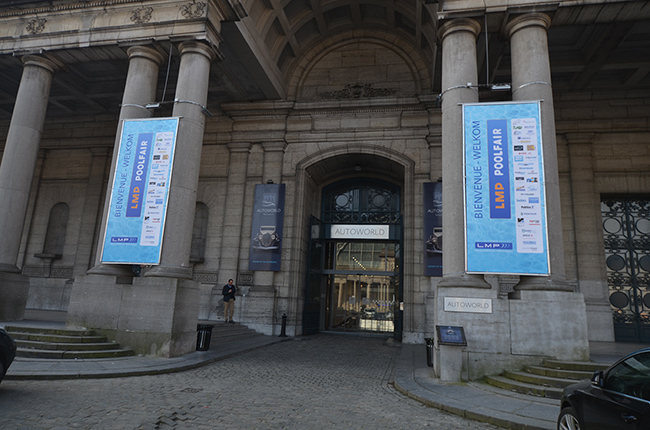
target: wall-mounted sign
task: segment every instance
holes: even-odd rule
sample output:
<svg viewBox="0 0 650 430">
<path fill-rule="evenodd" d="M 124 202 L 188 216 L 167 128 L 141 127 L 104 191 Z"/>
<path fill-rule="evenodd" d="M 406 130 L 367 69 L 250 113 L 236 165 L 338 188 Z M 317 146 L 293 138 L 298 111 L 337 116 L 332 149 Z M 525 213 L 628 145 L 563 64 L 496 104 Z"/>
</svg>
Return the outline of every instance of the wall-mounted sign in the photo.
<svg viewBox="0 0 650 430">
<path fill-rule="evenodd" d="M 481 273 L 539 275 L 549 275 L 543 159 L 539 102 L 463 104 L 463 130 L 465 178 L 464 187 L 466 245 L 466 272 L 471 273 Z"/>
<path fill-rule="evenodd" d="M 436 325 L 436 329 L 438 338 L 438 344 L 440 345 L 463 346 L 467 346 L 467 343 L 463 327 L 457 326 L 444 326 Z"/>
<path fill-rule="evenodd" d="M 433 183 L 423 183 L 424 222 L 424 248 L 425 276 L 442 276 L 442 182 L 435 182 Z"/>
<path fill-rule="evenodd" d="M 102 263 L 154 265 L 159 264 L 167 205 L 169 184 L 171 177 L 179 118 L 148 119 L 128 120 L 123 121 L 109 205 L 109 211 L 101 259 Z"/>
<path fill-rule="evenodd" d="M 480 313 L 492 313 L 492 299 L 464 298 L 444 297 L 444 303 L 443 310 L 449 312 L 457 312 Z"/>
<path fill-rule="evenodd" d="M 251 244 L 249 252 L 249 270 L 280 271 L 281 265 L 285 188 L 285 184 L 261 184 L 255 186 L 255 192 L 251 236 Z"/>
<path fill-rule="evenodd" d="M 390 239 L 390 229 L 388 225 L 378 225 L 356 224 L 334 224 L 330 226 L 330 238 L 335 239 Z"/>
</svg>

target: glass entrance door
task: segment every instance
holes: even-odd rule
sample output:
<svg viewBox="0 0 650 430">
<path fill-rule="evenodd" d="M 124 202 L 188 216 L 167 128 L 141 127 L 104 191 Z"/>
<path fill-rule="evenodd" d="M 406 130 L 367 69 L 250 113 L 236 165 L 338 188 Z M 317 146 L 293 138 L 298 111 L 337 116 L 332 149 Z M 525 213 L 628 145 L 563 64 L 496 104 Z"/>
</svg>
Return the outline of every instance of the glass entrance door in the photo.
<svg viewBox="0 0 650 430">
<path fill-rule="evenodd" d="M 328 281 L 330 294 L 329 301 L 329 314 L 330 328 L 333 330 L 348 331 L 393 333 L 395 329 L 395 319 L 398 301 L 395 291 L 395 284 L 392 276 L 359 275 L 330 275 Z"/>
<path fill-rule="evenodd" d="M 329 330 L 338 331 L 387 333 L 395 333 L 397 328 L 400 315 L 399 308 L 400 298 L 398 268 L 396 261 L 396 251 L 398 247 L 395 243 L 379 242 L 331 242 L 326 245 L 326 257 L 327 297 L 325 328 Z"/>
</svg>

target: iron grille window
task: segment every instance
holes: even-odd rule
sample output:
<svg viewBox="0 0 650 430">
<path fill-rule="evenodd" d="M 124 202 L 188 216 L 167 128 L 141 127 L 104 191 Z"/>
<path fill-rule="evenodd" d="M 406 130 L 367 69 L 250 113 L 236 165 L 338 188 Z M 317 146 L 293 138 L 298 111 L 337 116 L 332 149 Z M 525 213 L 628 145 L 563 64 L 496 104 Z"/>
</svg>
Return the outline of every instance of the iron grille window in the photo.
<svg viewBox="0 0 650 430">
<path fill-rule="evenodd" d="M 399 187 L 383 181 L 372 181 L 368 180 L 362 181 L 345 181 L 336 183 L 324 189 L 323 194 L 323 221 L 327 223 L 346 223 L 363 224 L 398 223 L 400 215 Z"/>
</svg>

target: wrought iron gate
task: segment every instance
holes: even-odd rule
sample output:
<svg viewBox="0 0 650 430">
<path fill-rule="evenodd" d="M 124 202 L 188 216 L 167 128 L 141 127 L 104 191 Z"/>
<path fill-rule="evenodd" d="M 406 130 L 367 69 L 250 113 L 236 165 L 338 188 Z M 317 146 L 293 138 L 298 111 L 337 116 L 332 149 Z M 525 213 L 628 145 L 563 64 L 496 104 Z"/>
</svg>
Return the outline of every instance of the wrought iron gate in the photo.
<svg viewBox="0 0 650 430">
<path fill-rule="evenodd" d="M 608 285 L 609 285 L 609 300 L 612 308 L 616 341 L 629 342 L 650 342 L 650 199 L 632 198 L 603 198 L 601 203 Z"/>
</svg>

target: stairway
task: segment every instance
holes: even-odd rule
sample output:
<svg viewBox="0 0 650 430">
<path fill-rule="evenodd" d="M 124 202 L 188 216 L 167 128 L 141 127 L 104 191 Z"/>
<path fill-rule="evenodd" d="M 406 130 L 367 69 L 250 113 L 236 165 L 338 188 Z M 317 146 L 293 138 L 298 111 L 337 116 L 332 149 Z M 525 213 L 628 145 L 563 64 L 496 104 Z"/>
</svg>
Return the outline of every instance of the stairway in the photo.
<svg viewBox="0 0 650 430">
<path fill-rule="evenodd" d="M 260 336 L 264 336 L 264 335 L 237 323 L 233 324 L 221 322 L 209 321 L 200 321 L 199 324 L 207 324 L 213 326 L 211 337 L 211 345 L 219 344 L 237 340 Z"/>
<path fill-rule="evenodd" d="M 544 360 L 541 366 L 527 366 L 521 371 L 505 371 L 502 375 L 486 377 L 486 383 L 499 388 L 524 394 L 556 399 L 560 398 L 564 387 L 583 380 L 589 380 L 595 371 L 606 369 L 609 364 L 588 362 L 572 362 L 553 360 Z"/>
<path fill-rule="evenodd" d="M 28 327 L 23 325 L 8 325 L 4 327 L 17 344 L 16 356 L 26 358 L 65 359 L 87 359 L 123 357 L 135 355 L 133 350 L 121 347 L 119 343 L 111 342 L 104 336 L 97 335 L 93 330 L 65 328 Z"/>
</svg>

